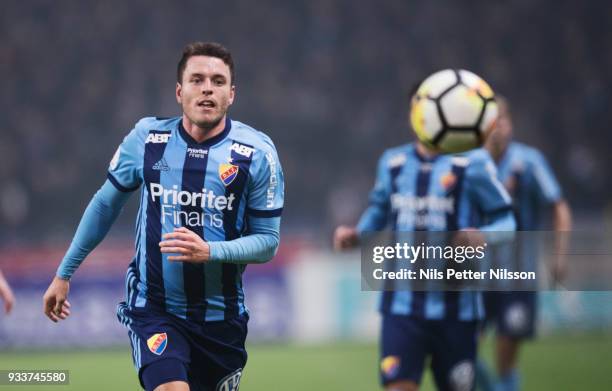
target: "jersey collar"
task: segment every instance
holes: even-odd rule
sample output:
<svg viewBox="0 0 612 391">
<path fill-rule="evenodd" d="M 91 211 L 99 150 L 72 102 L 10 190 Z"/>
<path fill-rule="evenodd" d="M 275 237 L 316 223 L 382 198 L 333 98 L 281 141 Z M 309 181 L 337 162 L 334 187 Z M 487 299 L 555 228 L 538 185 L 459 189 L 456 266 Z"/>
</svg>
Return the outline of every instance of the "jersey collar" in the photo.
<svg viewBox="0 0 612 391">
<path fill-rule="evenodd" d="M 178 131 L 180 135 L 183 139 L 188 145 L 196 145 L 200 147 L 210 147 L 216 144 L 221 141 L 227 137 L 231 129 L 231 121 L 229 117 L 230 116 L 226 116 L 224 129 L 218 134 L 211 138 L 207 139 L 200 143 L 199 143 L 191 137 L 182 124 L 182 117 L 178 123 Z"/>
</svg>

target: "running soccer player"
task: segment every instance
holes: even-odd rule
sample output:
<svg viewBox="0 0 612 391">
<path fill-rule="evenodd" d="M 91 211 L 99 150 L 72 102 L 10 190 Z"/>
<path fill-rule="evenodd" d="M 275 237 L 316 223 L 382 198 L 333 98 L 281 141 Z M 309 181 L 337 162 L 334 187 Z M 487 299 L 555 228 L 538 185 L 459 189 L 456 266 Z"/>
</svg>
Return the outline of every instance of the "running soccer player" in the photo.
<svg viewBox="0 0 612 391">
<path fill-rule="evenodd" d="M 486 147 L 496 162 L 498 169 L 498 176 L 512 197 L 518 231 L 534 231 L 539 229 L 541 220 L 540 211 L 543 204 L 551 205 L 553 212 L 553 227 L 555 231 L 566 232 L 571 230 L 571 211 L 567 202 L 563 199 L 559 184 L 543 155 L 536 149 L 521 143 L 512 141 L 513 127 L 510 107 L 506 99 L 498 96 L 499 115 L 496 128 L 487 140 Z M 535 331 L 536 311 L 536 293 L 531 291 L 515 292 L 485 292 L 485 303 L 487 322 L 493 324 L 496 330 L 496 359 L 497 379 L 494 383 L 487 374 L 484 363 L 479 362 L 479 383 L 484 390 L 515 391 L 520 389 L 520 380 L 517 368 L 520 346 L 523 341 L 533 337 Z M 524 253 L 520 256 L 527 261 L 537 259 L 537 247 L 524 247 Z M 553 277 L 560 279 L 564 276 L 565 262 L 554 263 Z M 556 245 L 562 246 L 564 241 L 562 237 Z M 565 252 L 560 248 L 559 253 Z"/>
<path fill-rule="evenodd" d="M 334 233 L 334 245 L 338 250 L 353 247 L 369 232 L 381 231 L 388 227 L 396 231 L 513 231 L 515 224 L 511 208 L 511 199 L 497 178 L 493 161 L 485 150 L 479 149 L 457 156 L 439 154 L 418 141 L 387 150 L 379 160 L 375 185 L 370 195 L 369 204 L 356 227 L 339 226 Z M 381 381 L 387 391 L 418 391 L 427 358 L 431 356 L 431 365 L 438 390 L 471 390 L 474 384 L 474 365 L 476 357 L 478 322 L 484 315 L 482 294 L 472 291 L 451 292 L 437 291 L 425 292 L 401 290 L 396 291 L 384 290 L 380 308 L 382 315 L 380 371 Z M 472 237 L 481 234 L 471 232 Z"/>
<path fill-rule="evenodd" d="M 94 197 L 85 211 L 72 243 L 44 297 L 44 312 L 54 323 L 70 315 L 70 305 L 67 299 L 70 279 L 83 260 L 104 237 L 130 195 L 140 187 L 140 208 L 137 218 L 135 256 L 128 268 L 126 279 L 127 300 L 118 305 L 117 314 L 121 323 L 127 327 L 139 380 L 146 391 L 213 390 L 225 391 L 238 390 L 241 375 L 247 359 L 245 344 L 248 317 L 241 277 L 248 263 L 262 263 L 271 259 L 277 251 L 284 190 L 283 175 L 274 145 L 268 136 L 240 122 L 228 119 L 227 112 L 235 97 L 234 65 L 230 52 L 220 44 L 196 42 L 185 47 L 177 69 L 176 98 L 182 109 L 182 116 L 173 118 L 142 118 L 125 138 L 110 163 L 107 180 Z"/>
</svg>

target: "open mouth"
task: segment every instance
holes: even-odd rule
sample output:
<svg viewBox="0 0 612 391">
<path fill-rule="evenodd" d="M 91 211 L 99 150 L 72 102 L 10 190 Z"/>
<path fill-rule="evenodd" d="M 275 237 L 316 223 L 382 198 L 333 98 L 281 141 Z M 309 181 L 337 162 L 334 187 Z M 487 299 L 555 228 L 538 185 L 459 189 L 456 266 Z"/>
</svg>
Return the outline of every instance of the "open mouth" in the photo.
<svg viewBox="0 0 612 391">
<path fill-rule="evenodd" d="M 214 101 L 210 100 L 202 100 L 197 103 L 197 106 L 202 107 L 207 109 L 211 109 L 215 107 L 216 105 Z"/>
</svg>

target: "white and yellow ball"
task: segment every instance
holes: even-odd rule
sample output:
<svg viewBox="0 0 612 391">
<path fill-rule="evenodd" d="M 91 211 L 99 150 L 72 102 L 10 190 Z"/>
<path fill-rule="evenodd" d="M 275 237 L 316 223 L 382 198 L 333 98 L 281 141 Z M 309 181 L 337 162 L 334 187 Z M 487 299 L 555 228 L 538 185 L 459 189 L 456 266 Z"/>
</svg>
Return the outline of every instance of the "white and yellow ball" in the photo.
<svg viewBox="0 0 612 391">
<path fill-rule="evenodd" d="M 419 140 L 429 147 L 444 153 L 458 153 L 482 146 L 490 131 L 494 128 L 498 112 L 493 90 L 483 79 L 471 72 L 464 70 L 447 69 L 434 73 L 422 82 L 412 99 L 410 117 L 412 126 Z"/>
</svg>

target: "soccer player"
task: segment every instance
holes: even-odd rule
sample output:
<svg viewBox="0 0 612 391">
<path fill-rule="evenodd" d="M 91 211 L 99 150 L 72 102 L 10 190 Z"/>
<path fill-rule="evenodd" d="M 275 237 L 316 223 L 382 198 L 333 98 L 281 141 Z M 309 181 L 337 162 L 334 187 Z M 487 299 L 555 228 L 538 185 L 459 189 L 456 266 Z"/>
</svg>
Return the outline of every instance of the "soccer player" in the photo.
<svg viewBox="0 0 612 391">
<path fill-rule="evenodd" d="M 512 197 L 518 230 L 527 231 L 539 230 L 541 217 L 539 213 L 543 204 L 551 205 L 553 212 L 553 227 L 555 231 L 566 232 L 571 230 L 571 211 L 567 202 L 563 199 L 558 182 L 543 155 L 536 149 L 521 143 L 512 141 L 513 127 L 510 107 L 506 99 L 498 96 L 499 115 L 496 128 L 487 140 L 486 146 L 497 164 L 499 178 Z M 496 349 L 495 353 L 497 374 L 496 385 L 488 386 L 491 382 L 485 372 L 484 363 L 479 363 L 479 371 L 482 370 L 482 388 L 488 388 L 497 391 L 514 391 L 520 389 L 520 381 L 517 369 L 519 351 L 522 341 L 533 337 L 536 317 L 536 292 L 521 291 L 523 292 L 485 292 L 485 303 L 487 319 L 496 329 Z M 553 265 L 553 277 L 560 279 L 564 276 L 565 262 L 558 262 Z M 537 247 L 524 247 L 527 252 L 520 255 L 523 260 L 533 260 L 537 258 Z M 564 238 L 560 237 L 556 246 L 564 246 Z M 559 248 L 559 254 L 565 252 Z"/>
<path fill-rule="evenodd" d="M 130 195 L 140 187 L 140 208 L 137 218 L 135 255 L 128 267 L 126 279 L 126 301 L 119 304 L 117 310 L 118 319 L 128 330 L 135 364 L 141 385 L 147 390 L 217 390 L 224 391 L 237 390 L 247 358 L 245 347 L 248 317 L 241 277 L 247 264 L 267 262 L 273 257 L 279 244 L 279 230 L 284 194 L 283 175 L 274 145 L 268 136 L 238 121 L 230 120 L 227 113 L 235 98 L 234 64 L 230 52 L 220 44 L 196 42 L 185 47 L 177 69 L 176 98 L 182 109 L 182 116 L 173 118 L 142 118 L 125 138 L 110 163 L 107 180 L 96 194 L 85 211 L 72 243 L 44 297 L 44 312 L 53 321 L 64 319 L 71 313 L 67 298 L 70 279 L 83 260 L 104 237 Z"/>
<path fill-rule="evenodd" d="M 369 204 L 356 227 L 339 226 L 334 233 L 334 248 L 341 249 L 353 247 L 369 232 L 380 231 L 389 227 L 395 231 L 469 231 L 473 239 L 483 234 L 477 231 L 513 231 L 515 227 L 509 196 L 497 178 L 493 161 L 485 149 L 479 149 L 457 156 L 439 154 L 419 141 L 387 150 L 379 160 L 375 185 L 370 195 Z M 435 381 L 439 390 L 469 390 L 473 388 L 478 326 L 484 314 L 482 294 L 472 291 L 451 292 L 437 291 L 426 292 L 401 290 L 384 290 L 380 308 L 382 315 L 380 371 L 382 384 L 388 391 L 412 391 L 418 389 L 427 358 L 431 356 L 431 365 Z"/>
<path fill-rule="evenodd" d="M 10 286 L 4 276 L 0 269 L 0 298 L 4 301 L 4 305 L 5 313 L 8 314 L 10 313 L 14 305 L 15 300 L 14 295 Z"/>
</svg>

